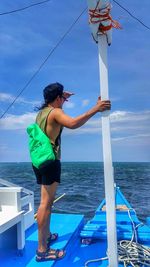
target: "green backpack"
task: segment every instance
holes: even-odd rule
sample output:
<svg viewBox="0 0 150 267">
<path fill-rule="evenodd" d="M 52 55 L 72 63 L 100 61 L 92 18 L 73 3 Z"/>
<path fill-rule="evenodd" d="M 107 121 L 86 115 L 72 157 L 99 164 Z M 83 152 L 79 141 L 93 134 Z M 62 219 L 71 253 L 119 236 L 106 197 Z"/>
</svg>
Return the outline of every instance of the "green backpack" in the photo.
<svg viewBox="0 0 150 267">
<path fill-rule="evenodd" d="M 30 124 L 27 128 L 27 132 L 29 136 L 29 148 L 31 160 L 33 165 L 37 168 L 39 168 L 41 164 L 48 160 L 55 160 L 55 155 L 50 140 L 36 123 L 32 123 L 34 124 Z"/>
</svg>

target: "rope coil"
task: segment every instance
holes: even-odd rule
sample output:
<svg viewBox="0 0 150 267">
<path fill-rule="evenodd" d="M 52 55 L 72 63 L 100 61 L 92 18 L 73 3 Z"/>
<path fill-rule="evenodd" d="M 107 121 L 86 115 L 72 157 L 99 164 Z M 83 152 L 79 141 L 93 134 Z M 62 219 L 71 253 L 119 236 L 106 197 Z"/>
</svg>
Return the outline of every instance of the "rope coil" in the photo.
<svg viewBox="0 0 150 267">
<path fill-rule="evenodd" d="M 118 251 L 119 259 L 118 257 L 119 262 L 124 264 L 124 266 L 131 266 L 135 267 L 142 266 L 150 266 L 150 248 L 144 246 L 132 241 L 123 240 L 119 242 L 118 243 Z"/>
<path fill-rule="evenodd" d="M 118 259 L 119 263 L 123 264 L 124 267 L 130 267 L 128 266 L 137 267 L 143 267 L 150 266 L 150 247 L 145 246 L 138 243 L 137 236 L 137 229 L 145 224 L 141 223 L 136 226 L 131 216 L 130 210 L 135 210 L 133 209 L 129 209 L 128 211 L 128 215 L 132 224 L 133 230 L 131 240 L 122 240 L 118 242 Z M 108 260 L 108 257 L 104 257 L 106 258 L 101 258 L 97 259 L 89 260 L 85 263 L 85 267 L 88 267 L 88 264 L 95 262 L 106 260 Z M 134 239 L 135 241 L 135 242 L 133 241 Z"/>
</svg>

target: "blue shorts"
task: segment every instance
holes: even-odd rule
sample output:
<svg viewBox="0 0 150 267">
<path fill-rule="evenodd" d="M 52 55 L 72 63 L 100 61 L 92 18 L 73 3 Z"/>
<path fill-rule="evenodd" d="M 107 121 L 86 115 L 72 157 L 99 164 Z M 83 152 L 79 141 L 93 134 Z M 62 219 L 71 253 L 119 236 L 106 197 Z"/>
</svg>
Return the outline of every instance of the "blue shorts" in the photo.
<svg viewBox="0 0 150 267">
<path fill-rule="evenodd" d="M 46 185 L 50 185 L 55 182 L 60 183 L 61 169 L 61 164 L 60 160 L 53 160 L 55 161 L 48 160 L 39 167 L 41 168 L 36 168 L 36 167 L 32 165 L 33 169 L 34 172 L 37 180 L 37 184 Z"/>
</svg>

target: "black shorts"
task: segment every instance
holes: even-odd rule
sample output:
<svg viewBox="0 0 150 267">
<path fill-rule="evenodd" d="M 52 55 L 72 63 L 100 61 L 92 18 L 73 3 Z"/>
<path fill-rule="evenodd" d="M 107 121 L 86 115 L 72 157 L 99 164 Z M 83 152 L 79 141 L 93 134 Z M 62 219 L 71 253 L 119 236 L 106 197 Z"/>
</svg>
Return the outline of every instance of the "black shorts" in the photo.
<svg viewBox="0 0 150 267">
<path fill-rule="evenodd" d="M 52 183 L 56 182 L 60 183 L 61 169 L 61 165 L 60 160 L 50 161 L 51 160 L 47 161 L 43 164 L 42 165 L 39 169 L 32 165 L 33 169 L 34 172 L 37 180 L 37 184 L 47 185 L 51 185 Z"/>
</svg>

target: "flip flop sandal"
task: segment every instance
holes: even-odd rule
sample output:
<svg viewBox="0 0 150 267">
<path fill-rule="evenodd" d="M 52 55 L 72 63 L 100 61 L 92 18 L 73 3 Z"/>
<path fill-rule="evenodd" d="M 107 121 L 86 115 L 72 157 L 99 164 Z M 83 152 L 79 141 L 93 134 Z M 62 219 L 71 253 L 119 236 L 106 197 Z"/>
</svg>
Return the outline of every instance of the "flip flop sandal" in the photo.
<svg viewBox="0 0 150 267">
<path fill-rule="evenodd" d="M 57 250 L 53 249 L 49 249 L 45 252 L 39 252 L 37 249 L 36 254 L 36 260 L 37 262 L 52 261 L 59 260 L 63 258 L 65 256 L 66 252 L 64 250 L 56 249 Z M 60 257 L 59 254 L 60 252 L 64 252 L 63 253 Z"/>
<path fill-rule="evenodd" d="M 57 240 L 58 238 L 58 233 L 53 233 L 50 235 L 51 236 L 47 238 L 47 248 L 49 248 L 50 244 L 51 244 Z"/>
</svg>

